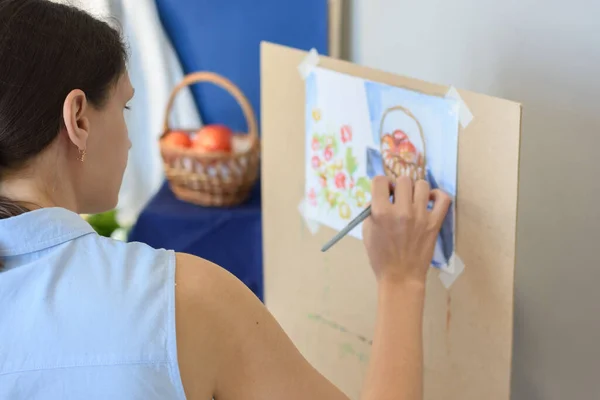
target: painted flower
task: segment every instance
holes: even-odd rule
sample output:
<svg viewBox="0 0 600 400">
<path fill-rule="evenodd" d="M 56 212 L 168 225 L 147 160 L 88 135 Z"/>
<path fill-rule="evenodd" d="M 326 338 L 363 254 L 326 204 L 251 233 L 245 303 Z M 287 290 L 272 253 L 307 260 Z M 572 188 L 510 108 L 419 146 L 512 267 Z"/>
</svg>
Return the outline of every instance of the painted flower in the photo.
<svg viewBox="0 0 600 400">
<path fill-rule="evenodd" d="M 335 165 L 331 164 L 326 167 L 326 173 L 327 177 L 334 177 L 337 171 L 335 167 Z"/>
<path fill-rule="evenodd" d="M 332 207 L 336 205 L 337 201 L 337 194 L 333 192 L 328 192 L 326 197 L 327 201 Z"/>
<path fill-rule="evenodd" d="M 326 141 L 326 145 L 331 146 L 334 144 L 334 140 L 332 136 L 327 136 L 325 140 Z"/>
<path fill-rule="evenodd" d="M 344 173 L 340 172 L 336 174 L 335 179 L 335 184 L 336 188 L 341 189 L 345 189 L 346 187 L 346 177 Z"/>
<path fill-rule="evenodd" d="M 310 205 L 312 206 L 316 206 L 317 204 L 317 197 L 316 192 L 314 188 L 311 188 L 308 194 L 308 200 Z"/>
<path fill-rule="evenodd" d="M 358 208 L 359 207 L 364 207 L 367 201 L 366 196 L 364 191 L 360 189 L 358 189 L 355 196 L 356 198 Z"/>
<path fill-rule="evenodd" d="M 321 111 L 318 109 L 314 109 L 312 112 L 312 116 L 315 122 L 316 121 L 320 121 L 321 117 Z"/>
<path fill-rule="evenodd" d="M 324 174 L 320 175 L 319 180 L 320 186 L 324 188 L 327 186 L 327 180 Z"/>
<path fill-rule="evenodd" d="M 338 207 L 338 210 L 340 218 L 345 219 L 350 219 L 351 215 L 351 211 L 350 206 L 346 203 L 341 201 Z"/>
<path fill-rule="evenodd" d="M 321 164 L 321 161 L 319 157 L 317 156 L 313 156 L 311 161 L 312 163 L 312 167 L 315 169 L 319 168 Z"/>
<path fill-rule="evenodd" d="M 318 139 L 313 137 L 311 146 L 313 151 L 316 151 L 320 149 L 320 143 Z"/>
<path fill-rule="evenodd" d="M 333 155 L 333 150 L 331 146 L 327 146 L 324 152 L 324 157 L 326 161 L 330 161 L 332 159 Z"/>
<path fill-rule="evenodd" d="M 354 178 L 351 177 L 349 181 L 349 185 L 348 185 L 350 189 L 354 188 L 355 185 Z"/>
<path fill-rule="evenodd" d="M 341 129 L 341 139 L 343 143 L 346 143 L 352 140 L 352 128 L 348 125 L 343 125 Z"/>
</svg>

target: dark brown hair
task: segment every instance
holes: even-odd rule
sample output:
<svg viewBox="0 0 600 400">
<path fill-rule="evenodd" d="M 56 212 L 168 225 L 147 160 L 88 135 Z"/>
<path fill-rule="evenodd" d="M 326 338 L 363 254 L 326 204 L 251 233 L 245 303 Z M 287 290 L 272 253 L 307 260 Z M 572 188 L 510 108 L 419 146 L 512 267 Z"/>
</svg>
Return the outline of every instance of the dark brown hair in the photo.
<svg viewBox="0 0 600 400">
<path fill-rule="evenodd" d="M 100 108 L 107 101 L 109 93 L 125 70 L 127 52 L 119 32 L 104 22 L 98 20 L 76 7 L 54 3 L 47 0 L 0 0 L 0 182 L 6 174 L 23 167 L 52 143 L 64 125 L 62 114 L 64 101 L 71 90 L 80 89 L 85 93 L 88 101 L 94 106 Z M 26 206 L 14 199 L 0 198 L 0 220 L 28 211 Z"/>
</svg>

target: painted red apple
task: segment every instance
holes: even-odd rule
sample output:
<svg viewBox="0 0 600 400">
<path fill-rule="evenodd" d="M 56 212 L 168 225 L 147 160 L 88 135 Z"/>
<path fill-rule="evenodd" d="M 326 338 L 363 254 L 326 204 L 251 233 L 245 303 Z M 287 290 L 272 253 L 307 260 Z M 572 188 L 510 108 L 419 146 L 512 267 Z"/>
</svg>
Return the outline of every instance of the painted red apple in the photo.
<svg viewBox="0 0 600 400">
<path fill-rule="evenodd" d="M 166 136 L 162 138 L 162 142 L 166 145 L 171 147 L 175 147 L 188 148 L 192 146 L 192 141 L 190 137 L 187 132 L 183 131 L 171 131 Z"/>
<path fill-rule="evenodd" d="M 401 130 L 395 130 L 392 134 L 392 135 L 394 142 L 396 145 L 397 146 L 402 142 L 406 140 L 408 140 L 408 135 L 407 137 L 406 133 Z"/>
<path fill-rule="evenodd" d="M 204 152 L 231 152 L 232 148 L 232 143 L 233 133 L 227 126 L 218 124 L 211 124 L 203 127 L 196 134 L 193 144 L 194 149 Z"/>
<path fill-rule="evenodd" d="M 416 163 L 418 155 L 415 146 L 408 140 L 403 140 L 397 147 L 397 151 L 400 156 L 405 162 L 410 163 Z"/>
<path fill-rule="evenodd" d="M 394 141 L 393 136 L 389 134 L 385 134 L 381 139 L 381 143 L 382 151 L 394 151 L 395 145 Z"/>
</svg>

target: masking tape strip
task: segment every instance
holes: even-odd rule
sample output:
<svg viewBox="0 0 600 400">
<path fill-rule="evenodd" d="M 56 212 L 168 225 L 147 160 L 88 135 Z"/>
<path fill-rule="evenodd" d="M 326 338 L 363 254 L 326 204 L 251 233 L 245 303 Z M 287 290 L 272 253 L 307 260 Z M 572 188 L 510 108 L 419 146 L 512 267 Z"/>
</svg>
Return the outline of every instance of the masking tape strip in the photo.
<svg viewBox="0 0 600 400">
<path fill-rule="evenodd" d="M 451 86 L 445 96 L 447 98 L 456 99 L 459 103 L 459 121 L 462 127 L 462 128 L 466 128 L 470 123 L 474 117 L 466 104 L 463 100 L 455 87 Z"/>
<path fill-rule="evenodd" d="M 439 278 L 446 289 L 449 289 L 464 271 L 465 267 L 464 263 L 458 255 L 454 254 L 450 262 L 454 268 L 452 273 L 440 270 L 439 274 Z"/>
<path fill-rule="evenodd" d="M 314 235 L 318 232 L 320 228 L 320 224 L 317 221 L 307 218 L 305 211 L 306 204 L 306 200 L 304 199 L 303 198 L 298 206 L 298 210 L 303 219 L 306 226 L 312 235 Z"/>
<path fill-rule="evenodd" d="M 316 49 L 312 48 L 302 62 L 298 66 L 298 70 L 302 78 L 302 79 L 306 79 L 317 65 L 319 64 L 319 55 Z"/>
</svg>

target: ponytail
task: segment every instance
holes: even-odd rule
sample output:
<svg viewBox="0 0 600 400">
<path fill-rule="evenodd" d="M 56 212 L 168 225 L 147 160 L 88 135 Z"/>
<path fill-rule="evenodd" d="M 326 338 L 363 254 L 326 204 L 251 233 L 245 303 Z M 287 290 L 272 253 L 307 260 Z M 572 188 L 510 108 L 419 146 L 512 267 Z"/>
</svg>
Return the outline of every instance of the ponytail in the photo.
<svg viewBox="0 0 600 400">
<path fill-rule="evenodd" d="M 0 196 L 0 219 L 5 219 L 13 217 L 20 215 L 30 211 L 30 210 L 14 201 L 4 196 Z"/>
<path fill-rule="evenodd" d="M 22 206 L 6 197 L 0 195 L 0 220 L 9 218 L 17 216 L 25 213 L 29 211 L 26 207 Z M 4 262 L 0 258 L 0 274 L 4 268 Z"/>
</svg>

